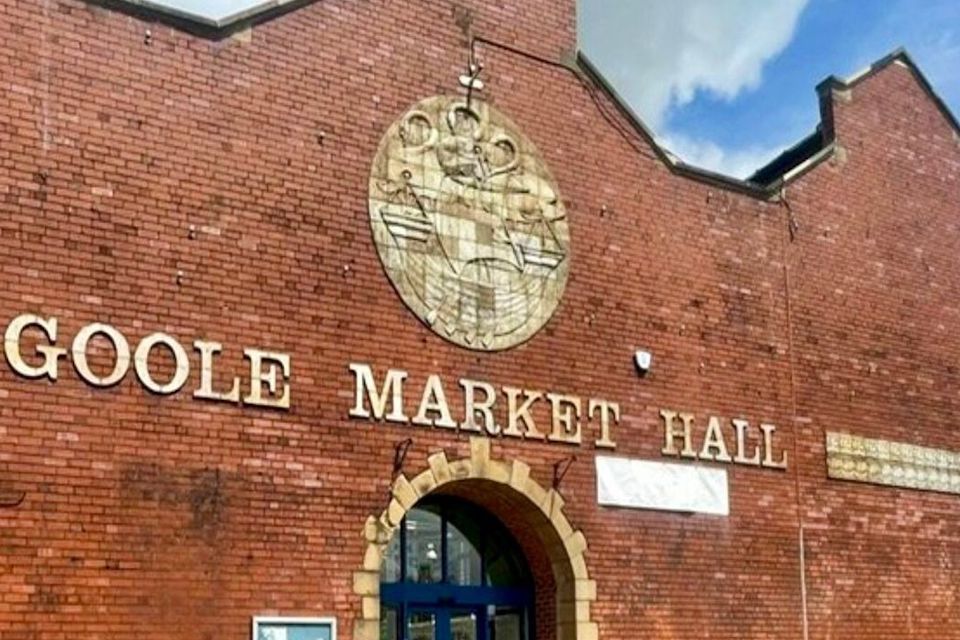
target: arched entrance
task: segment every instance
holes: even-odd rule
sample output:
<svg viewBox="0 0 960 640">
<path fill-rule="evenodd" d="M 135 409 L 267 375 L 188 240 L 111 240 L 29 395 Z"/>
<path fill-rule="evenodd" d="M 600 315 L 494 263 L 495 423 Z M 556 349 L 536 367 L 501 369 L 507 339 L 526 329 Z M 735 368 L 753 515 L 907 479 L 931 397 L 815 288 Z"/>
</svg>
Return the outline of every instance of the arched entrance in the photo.
<svg viewBox="0 0 960 640">
<path fill-rule="evenodd" d="M 448 496 L 428 496 L 407 513 L 388 547 L 381 569 L 381 640 L 531 640 L 534 636 L 534 584 L 530 570 L 517 543 L 491 513 L 465 500 Z"/>
<path fill-rule="evenodd" d="M 401 474 L 392 484 L 390 505 L 378 516 L 370 516 L 363 530 L 367 544 L 362 567 L 354 575 L 354 590 L 361 602 L 360 614 L 354 624 L 354 640 L 380 640 L 388 616 L 397 616 L 397 629 L 408 622 L 407 613 L 384 608 L 384 620 L 381 620 L 381 603 L 389 604 L 396 594 L 386 581 L 381 594 L 381 571 L 392 550 L 395 537 L 404 536 L 405 519 L 418 505 L 455 498 L 469 503 L 487 505 L 487 498 L 493 498 L 498 506 L 494 513 L 503 513 L 505 508 L 517 516 L 516 526 L 533 539 L 550 575 L 550 601 L 543 606 L 538 591 L 536 616 L 538 620 L 532 640 L 597 640 L 598 630 L 590 615 L 591 603 L 596 599 L 596 585 L 589 577 L 583 554 L 587 547 L 583 534 L 572 527 L 563 512 L 564 500 L 555 490 L 546 490 L 530 477 L 528 465 L 518 460 L 495 460 L 490 458 L 490 439 L 473 437 L 470 442 L 471 456 L 450 462 L 442 451 L 428 457 L 429 467 L 411 479 Z M 450 609 L 457 601 L 446 603 L 444 612 L 426 611 L 417 621 L 440 624 L 442 615 L 444 628 L 453 629 L 454 616 Z M 423 557 L 427 557 L 429 547 L 423 546 Z M 487 630 L 490 618 L 487 608 Z"/>
</svg>

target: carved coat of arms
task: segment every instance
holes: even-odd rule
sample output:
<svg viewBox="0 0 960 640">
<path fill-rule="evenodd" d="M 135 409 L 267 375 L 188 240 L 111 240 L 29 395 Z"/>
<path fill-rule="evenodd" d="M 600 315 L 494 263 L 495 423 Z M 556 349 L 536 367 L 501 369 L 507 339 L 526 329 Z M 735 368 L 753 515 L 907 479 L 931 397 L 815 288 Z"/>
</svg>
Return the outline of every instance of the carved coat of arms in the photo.
<svg viewBox="0 0 960 640">
<path fill-rule="evenodd" d="M 560 300 L 568 274 L 569 234 L 565 211 L 552 177 L 533 146 L 509 120 L 488 104 L 474 100 L 469 105 L 460 97 L 434 96 L 415 105 L 388 129 L 380 144 L 369 181 L 369 207 L 374 240 L 387 273 L 405 303 L 439 335 L 463 347 L 480 350 L 504 350 L 528 339 L 547 322 Z"/>
</svg>

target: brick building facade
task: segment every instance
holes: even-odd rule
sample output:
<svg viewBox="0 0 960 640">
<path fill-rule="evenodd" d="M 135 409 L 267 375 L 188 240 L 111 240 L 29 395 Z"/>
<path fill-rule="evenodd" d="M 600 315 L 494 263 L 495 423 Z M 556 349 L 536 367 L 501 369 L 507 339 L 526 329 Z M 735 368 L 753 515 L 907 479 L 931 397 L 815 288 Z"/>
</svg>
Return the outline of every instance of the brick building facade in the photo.
<svg viewBox="0 0 960 640">
<path fill-rule="evenodd" d="M 0 369 L 0 638 L 248 638 L 254 616 L 334 617 L 339 638 L 371 640 L 385 634 L 380 570 L 402 517 L 429 495 L 479 505 L 506 527 L 528 562 L 534 596 L 527 633 L 538 639 L 957 639 L 960 614 L 960 436 L 953 420 L 960 403 L 960 128 L 907 55 L 897 51 L 856 78 L 820 84 L 821 124 L 813 135 L 744 182 L 690 168 L 661 150 L 577 50 L 573 0 L 428 2 L 326 0 L 288 3 L 223 24 L 200 24 L 133 2 L 0 2 L 0 269 L 0 313 L 8 359 Z M 546 167 L 569 233 L 563 295 L 526 339 L 501 350 L 457 344 L 414 313 L 391 280 L 371 233 L 371 166 L 392 124 L 430 96 L 452 96 L 495 108 L 533 146 L 522 148 Z M 728 516 L 598 504 L 598 455 L 721 473 L 728 492 Z M 723 458 L 708 418 L 714 415 L 731 458 L 736 447 L 736 419 L 748 422 L 746 456 L 765 443 L 771 465 L 688 459 L 680 453 L 682 414 L 693 415 L 691 445 L 701 457 Z M 392 370 L 405 372 L 402 420 L 376 419 L 375 396 L 357 396 L 362 364 L 380 388 Z M 462 380 L 490 383 L 495 429 L 443 428 L 444 404 L 458 424 L 471 418 Z M 545 438 L 518 422 L 510 438 L 510 390 L 518 403 L 543 393 L 531 412 Z M 616 404 L 608 446 L 592 398 Z M 484 88 L 465 90 L 471 48 Z M 638 348 L 654 354 L 650 372 L 640 376 L 633 360 Z M 442 380 L 446 403 L 429 394 L 431 380 Z M 426 401 L 429 426 L 411 423 Z M 776 426 L 766 443 L 759 424 Z"/>
</svg>

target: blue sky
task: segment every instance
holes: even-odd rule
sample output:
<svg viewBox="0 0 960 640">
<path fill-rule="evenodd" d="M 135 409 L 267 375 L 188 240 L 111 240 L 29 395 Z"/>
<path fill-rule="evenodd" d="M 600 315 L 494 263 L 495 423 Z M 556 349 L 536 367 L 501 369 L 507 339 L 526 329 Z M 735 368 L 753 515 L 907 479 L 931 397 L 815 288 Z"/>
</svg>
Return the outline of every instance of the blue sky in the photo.
<svg viewBox="0 0 960 640">
<path fill-rule="evenodd" d="M 960 114 L 960 0 L 579 0 L 580 47 L 669 149 L 689 163 L 742 178 L 811 132 L 820 120 L 814 86 L 828 75 L 849 76 L 900 46 L 904 45 L 954 114 Z M 152 0 L 217 19 L 256 5 L 262 0 Z"/>
<path fill-rule="evenodd" d="M 258 5 L 263 4 L 266 0 L 149 0 L 155 4 L 166 6 L 213 19 L 220 19 Z"/>
<path fill-rule="evenodd" d="M 820 119 L 814 86 L 828 75 L 849 76 L 900 46 L 904 45 L 954 114 L 960 113 L 960 2 L 953 0 L 654 0 L 580 0 L 580 46 L 665 144 L 685 161 L 742 178 L 778 153 L 812 131 Z"/>
</svg>

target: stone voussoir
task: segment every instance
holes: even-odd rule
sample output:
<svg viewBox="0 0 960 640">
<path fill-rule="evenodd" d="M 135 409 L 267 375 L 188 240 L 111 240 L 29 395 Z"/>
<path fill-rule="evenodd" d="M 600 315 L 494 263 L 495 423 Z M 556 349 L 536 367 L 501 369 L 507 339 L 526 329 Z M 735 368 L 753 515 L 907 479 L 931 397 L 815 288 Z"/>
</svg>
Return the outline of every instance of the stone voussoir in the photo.
<svg viewBox="0 0 960 640">
<path fill-rule="evenodd" d="M 404 509 L 406 511 L 413 507 L 421 496 L 407 478 L 401 473 L 394 481 L 392 491 L 393 498 L 399 502 Z"/>
<path fill-rule="evenodd" d="M 353 589 L 355 594 L 361 596 L 372 596 L 379 595 L 380 591 L 380 575 L 379 571 L 373 571 L 366 570 L 353 572 Z"/>
<path fill-rule="evenodd" d="M 428 456 L 428 461 L 429 467 L 433 474 L 438 486 L 450 481 L 451 475 L 447 458 L 445 452 L 441 451 Z"/>
</svg>

